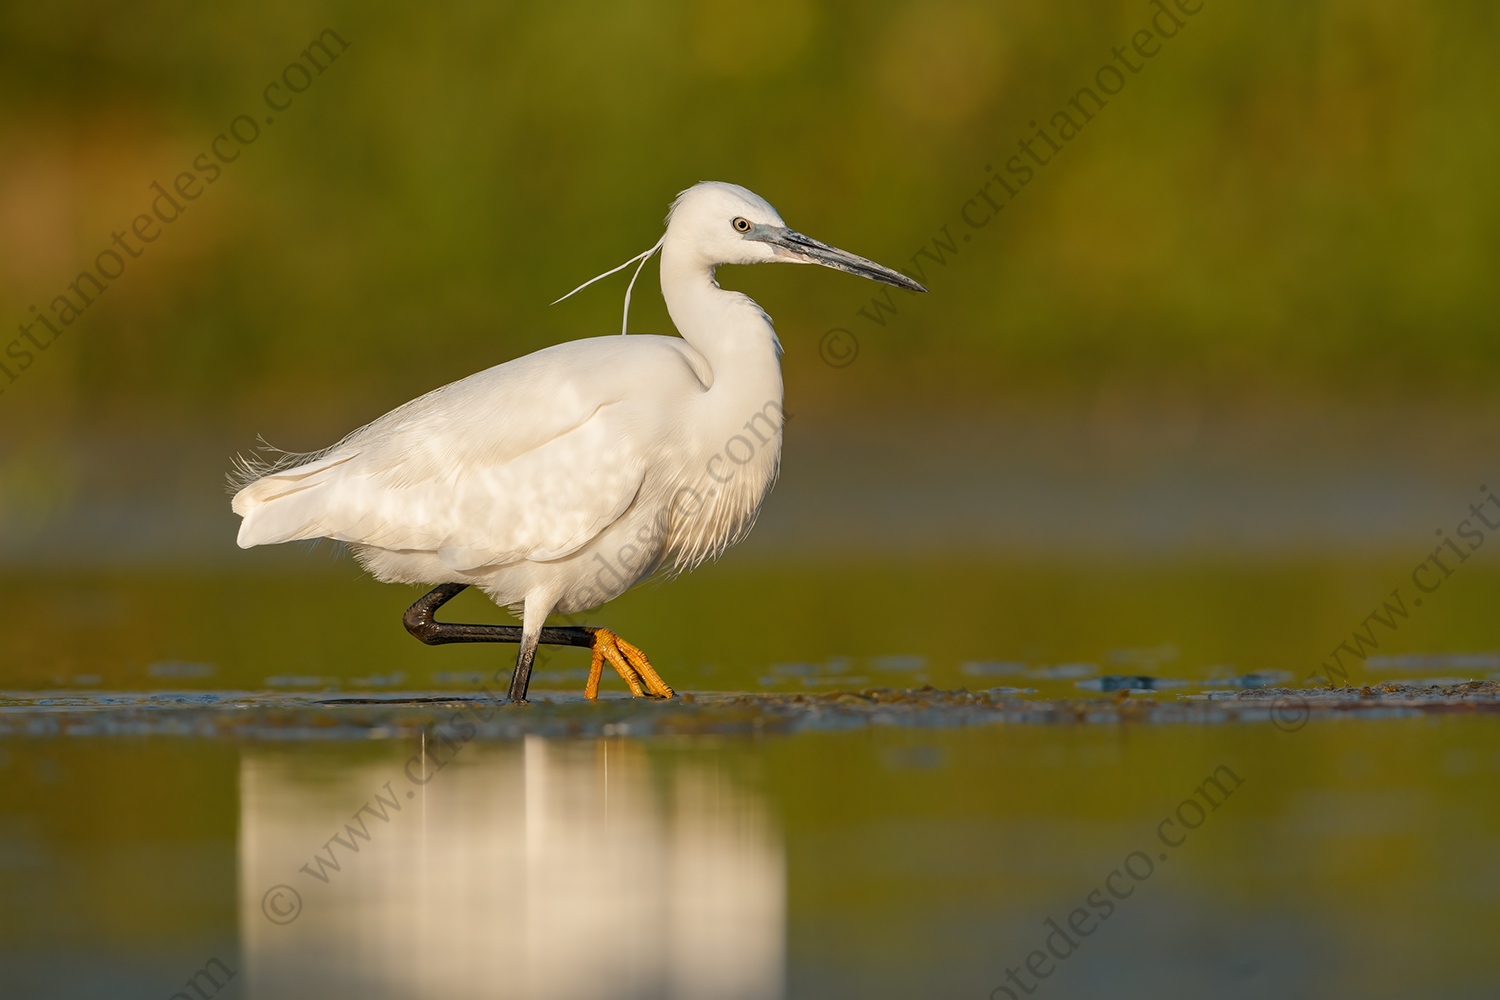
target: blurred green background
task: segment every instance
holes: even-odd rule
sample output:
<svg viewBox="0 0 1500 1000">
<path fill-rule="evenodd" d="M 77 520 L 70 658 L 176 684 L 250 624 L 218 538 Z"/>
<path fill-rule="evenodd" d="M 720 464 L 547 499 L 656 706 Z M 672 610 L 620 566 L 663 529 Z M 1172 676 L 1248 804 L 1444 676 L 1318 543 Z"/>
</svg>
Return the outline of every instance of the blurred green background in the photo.
<svg viewBox="0 0 1500 1000">
<path fill-rule="evenodd" d="M 674 193 L 702 178 L 733 179 L 767 196 L 797 228 L 899 267 L 956 213 L 998 163 L 1072 95 L 1155 10 L 1140 2 L 815 3 L 775 0 L 756 4 L 453 4 L 438 12 L 387 5 L 11 4 L 0 17 L 0 122 L 7 138 L 0 159 L 0 313 L 16 321 L 61 289 L 149 199 L 243 111 L 266 113 L 259 92 L 326 27 L 351 45 L 169 231 L 2 402 L 9 441 L 82 428 L 190 424 L 321 440 L 439 383 L 562 339 L 612 331 L 620 281 L 553 308 L 556 295 L 653 242 Z M 1100 384 L 1133 379 L 1192 397 L 1235 391 L 1369 398 L 1483 395 L 1500 357 L 1494 326 L 1500 300 L 1500 195 L 1497 190 L 1500 11 L 1488 3 L 1208 3 L 993 225 L 966 246 L 888 333 L 855 327 L 864 344 L 857 369 L 832 374 L 816 361 L 817 334 L 849 323 L 874 286 L 795 268 L 726 275 L 764 300 L 783 332 L 792 397 L 807 406 L 892 407 L 891 391 L 964 407 L 1016 392 L 1098 392 Z M 641 295 L 636 328 L 669 329 L 657 295 Z"/>
<path fill-rule="evenodd" d="M 314 449 L 425 390 L 557 341 L 616 330 L 623 275 L 555 307 L 557 295 L 652 243 L 673 195 L 701 178 L 733 179 L 766 196 L 797 229 L 900 268 L 947 227 L 956 252 L 922 265 L 933 295 L 901 298 L 883 326 L 862 317 L 878 287 L 815 268 L 726 269 L 722 280 L 755 295 L 779 323 L 791 420 L 783 478 L 755 534 L 720 567 L 601 611 L 694 669 L 721 659 L 699 624 L 754 630 L 726 684 L 753 685 L 776 660 L 943 651 L 937 679 L 971 658 L 1102 659 L 1114 646 L 1175 644 L 1185 662 L 1287 667 L 1320 654 L 1398 582 L 1497 472 L 1497 310 L 1500 9 L 1489 3 L 1237 3 L 1209 0 L 988 226 L 971 231 L 958 213 L 1000 165 L 1159 12 L 1143 2 L 723 4 L 368 5 L 12 4 L 0 14 L 0 316 L 18 322 L 51 299 L 239 115 L 268 116 L 261 91 L 330 27 L 349 45 L 0 398 L 0 580 L 10 593 L 3 650 L 10 680 L 29 686 L 76 674 L 135 684 L 153 660 L 243 662 L 211 683 L 285 673 L 267 658 L 310 659 L 294 673 L 362 675 L 483 655 L 407 648 L 394 616 L 412 595 L 370 583 L 338 555 L 236 550 L 222 474 L 260 435 L 289 450 Z M 1454 608 L 1451 628 L 1429 627 L 1416 650 L 1493 649 L 1500 634 Z M 651 266 L 636 299 L 633 330 L 670 331 Z M 817 345 L 836 326 L 858 338 L 859 356 L 845 368 L 824 364 Z M 367 619 L 372 664 L 340 664 L 339 639 Z M 963 608 L 987 628 L 933 635 L 934 618 Z M 291 616 L 310 623 L 295 655 L 266 622 Z M 1464 602 L 1490 595 L 1488 569 L 1468 572 Z M 73 624 L 108 638 L 55 642 Z"/>
</svg>

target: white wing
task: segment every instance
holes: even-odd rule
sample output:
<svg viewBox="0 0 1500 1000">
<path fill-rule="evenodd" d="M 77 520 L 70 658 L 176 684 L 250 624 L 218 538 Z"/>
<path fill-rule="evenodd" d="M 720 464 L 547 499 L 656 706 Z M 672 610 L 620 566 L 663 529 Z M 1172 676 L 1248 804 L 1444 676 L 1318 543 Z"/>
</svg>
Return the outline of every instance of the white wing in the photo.
<svg viewBox="0 0 1500 1000">
<path fill-rule="evenodd" d="M 244 516 L 237 542 L 242 547 L 321 537 L 393 550 L 434 552 L 449 569 L 468 570 L 526 560 L 555 560 L 577 551 L 622 515 L 633 502 L 660 443 L 643 411 L 660 412 L 661 394 L 702 387 L 691 348 L 676 338 L 631 336 L 576 341 L 549 348 L 442 387 L 381 417 L 306 464 L 268 474 L 243 488 L 233 499 L 234 510 Z M 632 405 L 638 400 L 658 404 L 648 408 Z"/>
</svg>

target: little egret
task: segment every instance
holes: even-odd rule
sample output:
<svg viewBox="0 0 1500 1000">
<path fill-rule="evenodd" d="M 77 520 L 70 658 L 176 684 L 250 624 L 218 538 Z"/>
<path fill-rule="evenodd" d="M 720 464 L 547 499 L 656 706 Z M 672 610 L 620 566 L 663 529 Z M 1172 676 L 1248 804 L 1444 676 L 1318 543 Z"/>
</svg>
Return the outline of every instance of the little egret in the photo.
<svg viewBox="0 0 1500 1000">
<path fill-rule="evenodd" d="M 636 695 L 673 696 L 642 651 L 606 628 L 544 626 L 549 615 L 597 607 L 658 572 L 684 573 L 745 537 L 774 481 L 780 460 L 783 421 L 780 347 L 769 316 L 747 295 L 721 289 L 715 278 L 718 265 L 775 262 L 818 264 L 921 293 L 927 289 L 904 275 L 791 230 L 768 202 L 739 185 L 705 181 L 682 192 L 669 209 L 664 234 L 655 246 L 599 278 L 636 264 L 631 287 L 648 257 L 660 250 L 661 293 L 680 336 L 607 336 L 557 344 L 446 385 L 393 410 L 322 451 L 240 463 L 232 509 L 243 518 L 237 537 L 241 547 L 329 537 L 349 544 L 359 562 L 381 582 L 438 585 L 406 610 L 404 624 L 423 643 L 503 642 L 520 644 L 508 694 L 524 703 L 537 643 L 590 647 L 593 656 L 585 693 L 592 700 L 607 660 Z M 436 610 L 471 585 L 521 618 L 521 626 L 439 623 Z"/>
</svg>

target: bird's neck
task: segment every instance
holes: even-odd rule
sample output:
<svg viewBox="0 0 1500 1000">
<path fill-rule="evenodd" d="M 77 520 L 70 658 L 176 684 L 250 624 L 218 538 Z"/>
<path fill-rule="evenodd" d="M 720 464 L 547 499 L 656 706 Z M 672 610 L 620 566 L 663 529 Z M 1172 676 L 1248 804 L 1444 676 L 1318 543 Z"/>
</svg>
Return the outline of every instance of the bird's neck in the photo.
<svg viewBox="0 0 1500 1000">
<path fill-rule="evenodd" d="M 779 469 L 784 415 L 778 343 L 769 317 L 746 295 L 721 289 L 715 281 L 713 267 L 676 252 L 669 240 L 662 257 L 662 289 L 671 318 L 685 341 L 704 359 L 711 380 L 708 389 L 687 402 L 682 415 L 690 429 L 683 477 L 670 485 L 669 496 L 687 498 L 666 547 L 667 556 L 680 571 L 720 553 L 749 531 Z"/>
<path fill-rule="evenodd" d="M 713 265 L 704 263 L 690 253 L 679 253 L 669 244 L 663 250 L 661 265 L 662 292 L 672 321 L 683 338 L 704 357 L 713 373 L 713 390 L 724 395 L 729 389 L 771 395 L 779 402 L 781 392 L 780 347 L 769 317 L 749 296 L 720 288 L 715 279 Z"/>
</svg>

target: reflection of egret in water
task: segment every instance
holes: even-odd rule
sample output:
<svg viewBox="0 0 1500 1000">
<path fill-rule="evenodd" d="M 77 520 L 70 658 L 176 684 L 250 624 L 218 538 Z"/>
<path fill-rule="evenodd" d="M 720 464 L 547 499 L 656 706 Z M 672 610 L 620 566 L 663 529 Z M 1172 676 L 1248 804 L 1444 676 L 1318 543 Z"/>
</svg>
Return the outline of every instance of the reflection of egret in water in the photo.
<svg viewBox="0 0 1500 1000">
<path fill-rule="evenodd" d="M 249 996 L 279 998 L 346 995 L 373 997 L 682 997 L 753 998 L 781 996 L 784 975 L 785 877 L 782 847 L 760 798 L 702 762 L 651 762 L 641 747 L 616 740 L 567 742 L 528 737 L 521 746 L 470 746 L 423 789 L 407 780 L 398 757 L 349 769 L 334 783 L 295 775 L 289 757 L 247 750 L 241 768 L 241 926 Z M 325 870 L 326 884 L 299 870 L 336 830 L 343 834 L 352 812 L 389 781 L 402 808 L 387 823 L 364 815 L 370 836 L 355 854 L 334 843 L 340 871 Z M 293 885 L 304 899 L 301 915 L 282 927 L 260 912 L 263 893 L 278 882 Z"/>
</svg>

